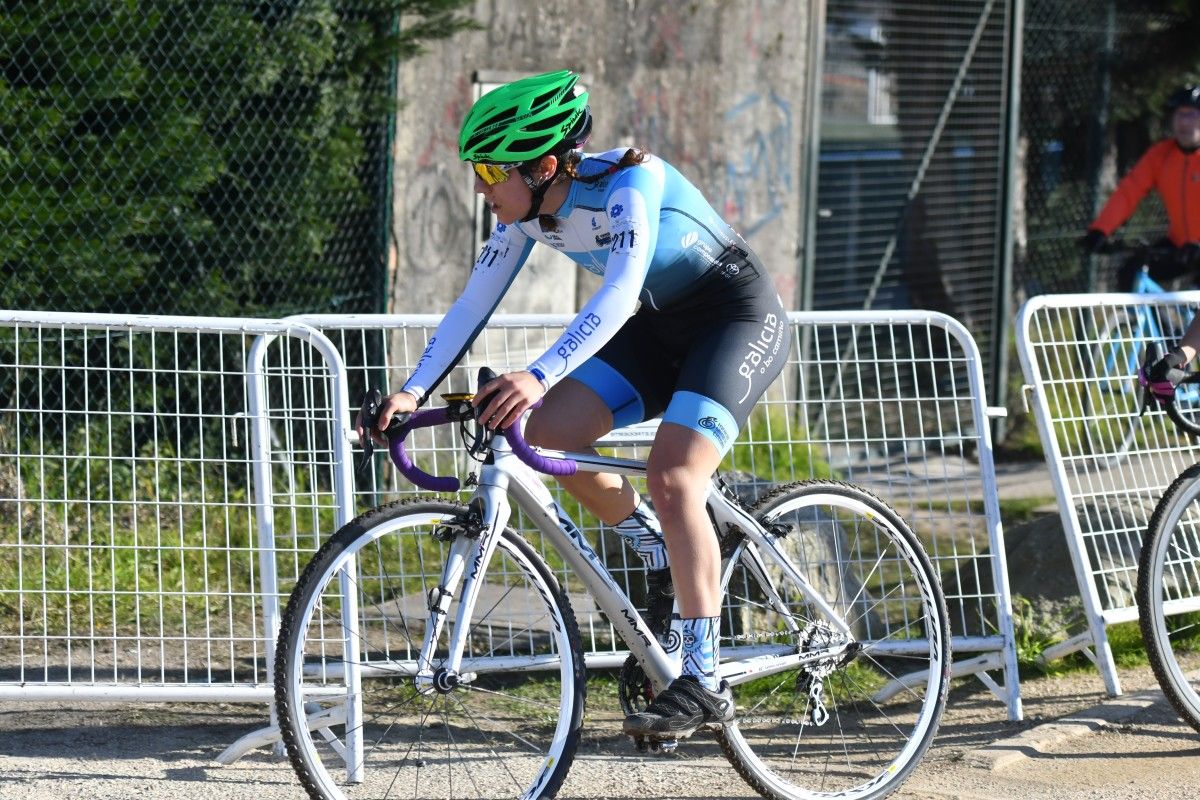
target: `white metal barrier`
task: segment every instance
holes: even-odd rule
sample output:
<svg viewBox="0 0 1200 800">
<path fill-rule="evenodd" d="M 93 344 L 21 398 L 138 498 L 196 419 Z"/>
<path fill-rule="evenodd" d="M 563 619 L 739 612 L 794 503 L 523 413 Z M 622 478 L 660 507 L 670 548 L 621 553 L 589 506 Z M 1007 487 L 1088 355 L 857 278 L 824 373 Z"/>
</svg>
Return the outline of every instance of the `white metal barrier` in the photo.
<svg viewBox="0 0 1200 800">
<path fill-rule="evenodd" d="M 437 317 L 324 317 L 285 321 L 5 313 L 0 319 L 0 603 L 0 696 L 92 696 L 131 700 L 267 700 L 276 605 L 319 542 L 353 515 L 348 430 L 357 393 L 366 385 L 396 385 L 419 355 Z M 790 364 L 756 413 L 726 465 L 736 485 L 751 495 L 769 483 L 833 474 L 875 489 L 910 519 L 946 580 L 959 673 L 975 673 L 1005 701 L 1011 718 L 1021 716 L 1003 550 L 978 352 L 964 328 L 945 316 L 920 312 L 793 314 L 795 339 Z M 556 336 L 567 317 L 498 317 L 448 384 L 466 389 L 476 365 L 520 368 Z M 432 472 L 464 474 L 444 429 L 415 442 L 415 453 Z M 641 572 L 617 539 L 592 527 L 613 570 L 639 589 Z M 358 486 L 359 506 L 373 505 L 385 494 L 406 490 L 377 462 L 377 473 Z M 593 663 L 618 663 L 623 655 L 607 627 L 594 617 L 590 629 Z M 1003 687 L 987 675 L 988 669 L 1004 672 Z"/>
<path fill-rule="evenodd" d="M 741 492 L 752 497 L 772 484 L 833 474 L 872 489 L 898 509 L 921 536 L 945 581 L 959 674 L 976 674 L 1005 702 L 1010 718 L 1019 720 L 1021 711 L 1003 542 L 978 348 L 968 332 L 954 319 L 927 311 L 792 313 L 794 340 L 789 365 L 760 406 L 722 467 Z M 353 399 L 367 386 L 398 388 L 418 359 L 440 317 L 429 315 L 315 315 L 293 318 L 324 332 L 337 346 L 345 360 Z M 448 377 L 439 391 L 468 390 L 480 365 L 502 370 L 522 368 L 548 347 L 571 317 L 559 315 L 495 316 L 463 362 Z M 560 494 L 560 501 L 590 536 L 609 567 L 636 599 L 644 588 L 641 566 L 616 536 L 600 528 L 570 497 Z M 410 450 L 432 472 L 464 478 L 471 466 L 456 460 L 455 432 L 445 428 L 423 432 Z M 617 665 L 626 656 L 618 640 L 597 615 L 582 614 L 591 665 Z M 377 504 L 383 497 L 415 493 L 378 460 L 375 474 L 356 487 L 360 511 Z M 646 438 L 617 431 L 610 441 L 637 448 L 646 445 Z M 1002 684 L 989 677 L 988 670 L 1000 670 Z M 563 575 L 568 591 L 574 589 L 570 575 Z"/>
<path fill-rule="evenodd" d="M 344 465 L 350 455 L 340 412 L 346 404 L 340 356 L 323 336 L 302 324 L 260 320 L 0 312 L 0 697 L 132 700 L 268 700 L 271 696 L 270 649 L 273 644 L 274 559 L 259 547 L 273 520 L 262 516 L 254 494 L 255 482 L 286 481 L 287 506 L 275 491 L 274 514 L 323 531 L 340 522 L 337 480 L 318 479 L 320 464 Z M 284 419 L 273 419 L 267 395 L 285 398 L 291 389 L 307 392 L 304 447 Z M 266 466 L 270 436 L 288 449 L 288 468 L 273 476 Z M 255 369 L 263 374 L 258 395 L 246 379 Z"/>
<path fill-rule="evenodd" d="M 1177 430 L 1163 412 L 1154 408 L 1141 416 L 1141 391 L 1135 374 L 1148 342 L 1174 343 L 1200 304 L 1200 291 L 1155 295 L 1109 294 L 1053 295 L 1031 298 L 1018 316 L 1018 348 L 1052 478 L 1088 624 L 1087 631 L 1045 651 L 1049 659 L 1082 649 L 1100 668 L 1109 695 L 1120 694 L 1120 686 L 1106 632 L 1106 625 L 1137 619 L 1135 589 L 1138 558 L 1144 532 L 1154 508 L 1166 487 L 1187 467 L 1200 460 L 1200 445 Z M 1181 390 L 1181 409 L 1200 405 L 1195 388 Z"/>
</svg>

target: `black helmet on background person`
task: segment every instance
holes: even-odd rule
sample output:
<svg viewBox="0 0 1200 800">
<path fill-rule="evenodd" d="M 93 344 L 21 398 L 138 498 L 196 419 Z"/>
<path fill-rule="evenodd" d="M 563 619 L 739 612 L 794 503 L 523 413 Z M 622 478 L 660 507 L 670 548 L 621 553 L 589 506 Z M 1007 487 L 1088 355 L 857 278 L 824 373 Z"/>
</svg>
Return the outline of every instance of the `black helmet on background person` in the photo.
<svg viewBox="0 0 1200 800">
<path fill-rule="evenodd" d="M 1194 84 L 1189 84 L 1176 89 L 1167 99 L 1165 103 L 1165 109 L 1166 113 L 1170 114 L 1181 107 L 1188 107 L 1200 110 L 1200 85 Z"/>
</svg>

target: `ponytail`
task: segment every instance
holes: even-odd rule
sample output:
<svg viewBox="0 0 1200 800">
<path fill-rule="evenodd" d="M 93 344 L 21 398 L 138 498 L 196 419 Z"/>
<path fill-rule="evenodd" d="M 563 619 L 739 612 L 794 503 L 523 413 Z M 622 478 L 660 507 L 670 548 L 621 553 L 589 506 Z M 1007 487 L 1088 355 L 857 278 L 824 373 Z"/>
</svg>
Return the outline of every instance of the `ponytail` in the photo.
<svg viewBox="0 0 1200 800">
<path fill-rule="evenodd" d="M 564 175 L 585 184 L 592 184 L 623 169 L 644 163 L 649 157 L 649 152 L 641 148 L 628 148 L 617 163 L 592 175 L 582 176 L 578 174 L 577 169 L 582 160 L 582 156 L 579 150 L 569 151 L 560 158 L 561 163 L 558 174 L 559 179 Z M 558 230 L 557 222 L 553 216 L 543 214 L 538 216 L 542 232 L 550 232 Z"/>
<path fill-rule="evenodd" d="M 615 165 L 589 176 L 580 176 L 576 170 L 582 159 L 579 151 L 572 151 L 567 156 L 563 171 L 572 178 L 586 184 L 592 184 L 620 170 L 641 164 L 650 156 L 646 150 L 639 148 L 629 148 Z"/>
</svg>

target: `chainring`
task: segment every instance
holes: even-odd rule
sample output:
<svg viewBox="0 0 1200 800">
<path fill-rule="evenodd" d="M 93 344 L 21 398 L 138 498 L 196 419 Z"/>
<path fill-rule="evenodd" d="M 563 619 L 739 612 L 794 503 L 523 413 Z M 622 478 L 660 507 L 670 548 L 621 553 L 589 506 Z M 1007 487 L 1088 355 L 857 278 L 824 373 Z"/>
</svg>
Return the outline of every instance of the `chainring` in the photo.
<svg viewBox="0 0 1200 800">
<path fill-rule="evenodd" d="M 654 691 L 652 685 L 636 657 L 631 654 L 627 658 L 622 667 L 620 674 L 618 692 L 619 701 L 623 712 L 626 716 L 644 711 L 654 699 Z"/>
</svg>

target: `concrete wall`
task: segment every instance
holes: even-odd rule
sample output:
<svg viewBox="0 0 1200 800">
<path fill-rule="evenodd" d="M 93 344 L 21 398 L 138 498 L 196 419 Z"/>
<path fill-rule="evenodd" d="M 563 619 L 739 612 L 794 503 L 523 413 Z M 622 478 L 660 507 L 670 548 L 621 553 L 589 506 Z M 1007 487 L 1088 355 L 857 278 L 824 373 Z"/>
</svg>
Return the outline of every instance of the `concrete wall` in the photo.
<svg viewBox="0 0 1200 800">
<path fill-rule="evenodd" d="M 459 124 L 472 103 L 475 73 L 515 77 L 566 67 L 586 75 L 595 122 L 589 150 L 635 143 L 670 161 L 700 188 L 719 212 L 745 237 L 766 263 L 787 306 L 797 307 L 804 177 L 802 156 L 809 109 L 805 98 L 808 4 L 794 0 L 699 1 L 637 0 L 580 3 L 574 0 L 478 0 L 473 15 L 486 29 L 432 45 L 427 54 L 402 64 L 398 84 L 402 102 L 395 139 L 392 297 L 389 306 L 396 313 L 441 313 L 462 289 L 482 238 L 472 227 L 474 204 L 471 173 L 456 157 Z M 503 312 L 573 312 L 595 286 L 593 278 L 549 248 L 535 248 L 535 254 L 499 308 Z"/>
</svg>

